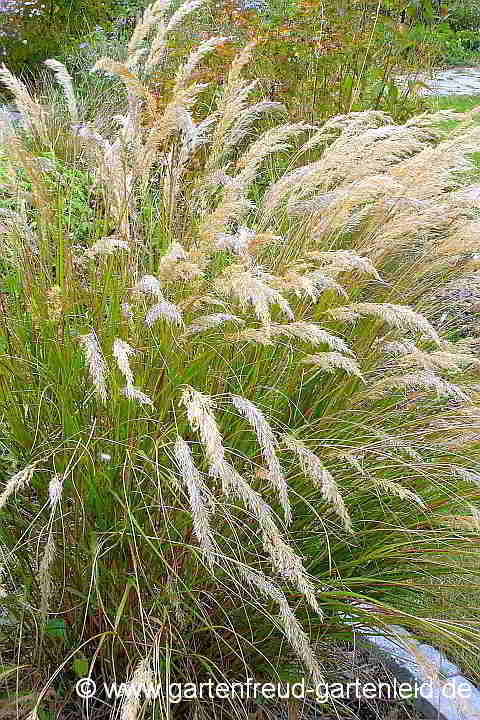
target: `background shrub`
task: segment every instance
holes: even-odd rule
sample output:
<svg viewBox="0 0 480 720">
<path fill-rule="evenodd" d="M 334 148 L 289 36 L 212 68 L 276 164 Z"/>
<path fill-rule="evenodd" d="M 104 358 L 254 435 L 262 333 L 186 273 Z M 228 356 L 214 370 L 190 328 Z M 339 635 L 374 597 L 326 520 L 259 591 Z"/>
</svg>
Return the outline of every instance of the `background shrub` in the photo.
<svg viewBox="0 0 480 720">
<path fill-rule="evenodd" d="M 115 108 L 97 91 L 97 114 L 86 119 L 64 69 L 52 63 L 66 97 L 43 108 L 3 69 L 0 77 L 15 94 L 24 119 L 24 130 L 5 127 L 2 230 L 3 321 L 0 325 L 0 439 L 2 478 L 0 544 L 8 635 L 0 628 L 1 659 L 18 670 L 6 692 L 42 690 L 31 702 L 40 710 L 54 692 L 58 713 L 81 717 L 82 707 L 73 690 L 76 672 L 105 680 L 151 672 L 156 680 L 256 679 L 291 679 L 329 664 L 321 648 L 353 637 L 352 620 L 377 629 L 396 621 L 471 661 L 478 650 L 478 627 L 447 611 L 439 617 L 440 590 L 445 579 L 463 573 L 479 539 L 478 361 L 474 344 L 458 336 L 431 295 L 441 283 L 470 273 L 478 245 L 478 168 L 470 157 L 480 141 L 480 129 L 474 114 L 464 115 L 459 129 L 452 115 L 421 117 L 397 126 L 385 112 L 370 111 L 337 116 L 316 130 L 306 123 L 271 126 L 279 106 L 257 101 L 245 66 L 255 50 L 249 45 L 210 88 L 203 87 L 205 55 L 218 44 L 210 36 L 184 66 L 172 31 L 168 48 L 152 20 L 153 44 L 137 31 L 127 65 L 103 58 L 95 68 L 126 83 Z M 109 714 L 99 700 L 89 716 Z M 177 706 L 170 716 L 188 718 L 186 707 Z"/>
<path fill-rule="evenodd" d="M 451 26 L 454 30 L 480 30 L 480 4 L 475 0 L 455 0 L 448 4 L 448 19 Z"/>
<path fill-rule="evenodd" d="M 137 12 L 141 3 L 136 1 L 112 0 L 90 0 L 86 3 L 72 0 L 6 0 L 4 6 L 0 5 L 0 18 L 4 19 L 5 29 L 0 34 L 0 51 L 6 64 L 13 70 L 33 70 L 38 63 L 70 47 L 74 41 L 84 39 L 99 25 L 106 30 L 110 29 L 114 20 L 126 17 Z"/>
</svg>

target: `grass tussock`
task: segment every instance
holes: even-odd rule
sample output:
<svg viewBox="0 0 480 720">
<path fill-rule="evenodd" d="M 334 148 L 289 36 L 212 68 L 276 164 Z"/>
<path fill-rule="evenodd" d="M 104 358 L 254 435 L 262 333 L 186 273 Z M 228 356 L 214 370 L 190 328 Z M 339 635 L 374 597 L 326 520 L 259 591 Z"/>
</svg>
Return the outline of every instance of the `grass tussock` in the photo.
<svg viewBox="0 0 480 720">
<path fill-rule="evenodd" d="M 151 75 L 169 69 L 169 32 L 202 3 L 192 0 L 167 19 L 164 1 L 154 2 L 136 27 L 125 63 L 102 58 L 92 71 L 116 76 L 126 89 L 115 117 L 106 116 L 99 98 L 97 119 L 86 123 L 77 104 L 70 75 L 55 61 L 48 64 L 65 95 L 45 106 L 3 67 L 0 77 L 15 97 L 24 124 L 1 126 L 2 261 L 0 386 L 2 470 L 0 548 L 3 603 L 7 625 L 0 625 L 3 664 L 19 668 L 3 680 L 10 692 L 21 686 L 36 713 L 48 704 L 80 716 L 86 710 L 74 693 L 75 675 L 90 675 L 96 682 L 144 678 L 157 682 L 256 679 L 321 678 L 329 663 L 328 645 L 350 638 L 356 623 L 378 628 L 394 621 L 468 659 L 479 650 L 476 625 L 446 616 L 437 590 L 460 566 L 474 579 L 479 535 L 479 361 L 476 343 L 451 325 L 442 331 L 442 306 L 433 300 L 436 288 L 472 273 L 478 244 L 476 167 L 472 155 L 480 139 L 475 113 L 464 113 L 454 129 L 446 129 L 452 113 L 425 114 L 398 126 L 384 112 L 370 111 L 335 117 L 319 128 L 303 123 L 272 125 L 270 102 L 248 103 L 256 84 L 243 78 L 255 46 L 245 46 L 215 90 L 195 81 L 195 69 L 221 41 L 207 40 L 176 69 L 176 82 L 161 104 L 151 88 Z M 208 710 L 199 703 L 169 705 L 167 699 L 144 710 L 158 717 L 195 712 L 233 712 L 226 702 Z M 133 718 L 141 711 L 140 700 L 125 697 L 120 716 Z M 107 717 L 113 703 L 97 702 L 95 714 Z"/>
</svg>

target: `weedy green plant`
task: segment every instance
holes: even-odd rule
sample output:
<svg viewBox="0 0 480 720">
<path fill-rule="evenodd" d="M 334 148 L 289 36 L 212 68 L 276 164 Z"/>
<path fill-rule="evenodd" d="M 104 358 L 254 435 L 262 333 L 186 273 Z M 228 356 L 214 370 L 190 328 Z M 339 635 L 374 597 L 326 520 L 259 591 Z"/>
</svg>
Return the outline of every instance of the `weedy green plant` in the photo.
<svg viewBox="0 0 480 720">
<path fill-rule="evenodd" d="M 422 107 L 422 101 L 413 91 L 413 82 L 408 86 L 398 82 L 398 77 L 414 77 L 420 67 L 426 73 L 438 56 L 436 35 L 430 26 L 418 25 L 411 27 L 399 22 L 400 12 L 387 13 L 383 3 L 319 2 L 308 0 L 300 2 L 273 2 L 241 6 L 230 0 L 212 8 L 213 20 L 222 32 L 259 41 L 254 63 L 254 76 L 259 78 L 270 95 L 286 105 L 292 118 L 303 120 L 319 121 L 338 113 L 367 109 L 379 109 L 390 112 L 397 121 L 403 121 Z M 182 40 L 197 35 L 199 29 L 196 22 L 183 33 Z M 200 28 L 209 30 L 210 25 L 201 23 Z"/>
<path fill-rule="evenodd" d="M 274 125 L 261 134 L 257 125 L 282 109 L 270 100 L 248 103 L 256 84 L 242 76 L 255 47 L 251 43 L 235 58 L 222 84 L 210 89 L 194 79 L 198 67 L 226 38 L 207 38 L 175 71 L 171 92 L 158 95 L 158 74 L 170 72 L 169 34 L 202 1 L 191 0 L 167 18 L 167 2 L 156 0 L 132 33 L 126 63 L 103 58 L 93 70 L 120 78 L 127 89 L 113 119 L 100 106 L 96 121 L 86 123 L 77 104 L 71 77 L 58 61 L 47 63 L 65 93 L 65 106 L 43 105 L 4 67 L 0 75 L 22 114 L 22 127 L 3 122 L 1 132 L 2 262 L 0 388 L 3 485 L 1 496 L 2 663 L 16 669 L 2 679 L 6 692 L 28 691 L 31 710 L 108 715 L 115 703 L 102 695 L 83 704 L 74 691 L 77 676 L 89 676 L 97 682 L 168 683 L 255 679 L 284 682 L 305 675 L 314 683 L 328 670 L 331 645 L 350 639 L 357 625 L 380 629 L 395 621 L 467 659 L 479 651 L 476 626 L 437 614 L 437 585 L 475 552 L 479 542 L 478 359 L 471 342 L 441 332 L 440 308 L 428 299 L 438 283 L 471 272 L 478 243 L 478 185 L 470 184 L 480 129 L 469 113 L 450 135 L 441 125 L 452 113 L 420 116 L 398 126 L 384 112 L 368 111 L 335 117 L 319 128 L 303 123 Z M 151 701 L 127 691 L 121 700 L 121 717 L 241 713 L 239 702 L 205 699 L 175 704 L 166 692 Z M 452 516 L 471 517 L 470 525 L 454 526 Z"/>
</svg>

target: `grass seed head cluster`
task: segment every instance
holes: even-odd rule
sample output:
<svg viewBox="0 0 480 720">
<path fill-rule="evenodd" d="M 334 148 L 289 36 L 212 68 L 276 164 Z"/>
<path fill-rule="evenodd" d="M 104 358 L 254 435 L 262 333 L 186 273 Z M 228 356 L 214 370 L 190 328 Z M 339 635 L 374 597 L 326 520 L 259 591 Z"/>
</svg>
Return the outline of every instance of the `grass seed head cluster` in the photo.
<svg viewBox="0 0 480 720">
<path fill-rule="evenodd" d="M 35 670 L 38 712 L 54 677 L 60 677 L 64 705 L 80 708 L 71 681 L 74 658 L 83 658 L 95 679 L 147 676 L 158 682 L 244 677 L 293 679 L 305 673 L 318 682 L 329 663 L 325 646 L 350 635 L 352 619 L 380 628 L 388 617 L 451 649 L 474 653 L 479 646 L 475 627 L 439 618 L 438 587 L 452 569 L 451 558 L 472 555 L 479 540 L 476 525 L 452 525 L 452 516 L 479 517 L 479 362 L 474 341 L 442 329 L 432 291 L 473 271 L 478 191 L 471 154 L 480 139 L 475 113 L 464 113 L 452 131 L 448 112 L 419 117 L 399 126 L 384 112 L 370 111 L 335 117 L 319 128 L 304 123 L 271 125 L 282 108 L 266 100 L 249 104 L 255 82 L 245 77 L 254 44 L 241 50 L 221 83 L 212 88 L 196 82 L 195 71 L 205 57 L 229 39 L 209 38 L 176 68 L 169 56 L 170 32 L 202 2 L 190 0 L 169 16 L 168 1 L 159 0 L 146 10 L 131 38 L 125 63 L 102 58 L 92 72 L 112 74 L 125 89 L 117 115 L 108 118 L 99 98 L 97 117 L 83 117 L 69 72 L 57 61 L 46 61 L 65 95 L 45 105 L 4 67 L 0 76 L 23 114 L 21 127 L 2 121 L 0 155 L 2 261 L 0 397 L 3 488 L 0 496 L 3 600 L 16 639 L 12 660 Z M 161 111 L 156 110 L 155 81 L 162 72 L 175 78 Z M 131 698 L 123 702 L 121 717 L 137 717 L 142 703 Z M 160 714 L 185 710 L 166 704 Z"/>
</svg>

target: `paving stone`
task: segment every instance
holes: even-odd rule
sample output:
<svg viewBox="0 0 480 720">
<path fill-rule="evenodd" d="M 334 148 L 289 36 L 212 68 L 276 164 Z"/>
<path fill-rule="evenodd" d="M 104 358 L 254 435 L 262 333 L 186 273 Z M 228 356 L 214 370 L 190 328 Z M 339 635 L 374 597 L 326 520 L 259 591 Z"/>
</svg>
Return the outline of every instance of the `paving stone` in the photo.
<svg viewBox="0 0 480 720">
<path fill-rule="evenodd" d="M 414 701 L 418 711 L 428 718 L 439 720 L 480 720 L 480 690 L 464 677 L 459 668 L 434 647 L 419 642 L 405 629 L 395 626 L 390 629 L 399 639 L 397 643 L 390 637 L 378 634 L 369 634 L 367 629 L 360 630 L 365 642 L 381 653 L 386 663 L 400 682 L 406 682 L 415 687 L 415 682 L 418 688 L 418 696 Z M 401 644 L 402 639 L 411 650 Z"/>
</svg>

